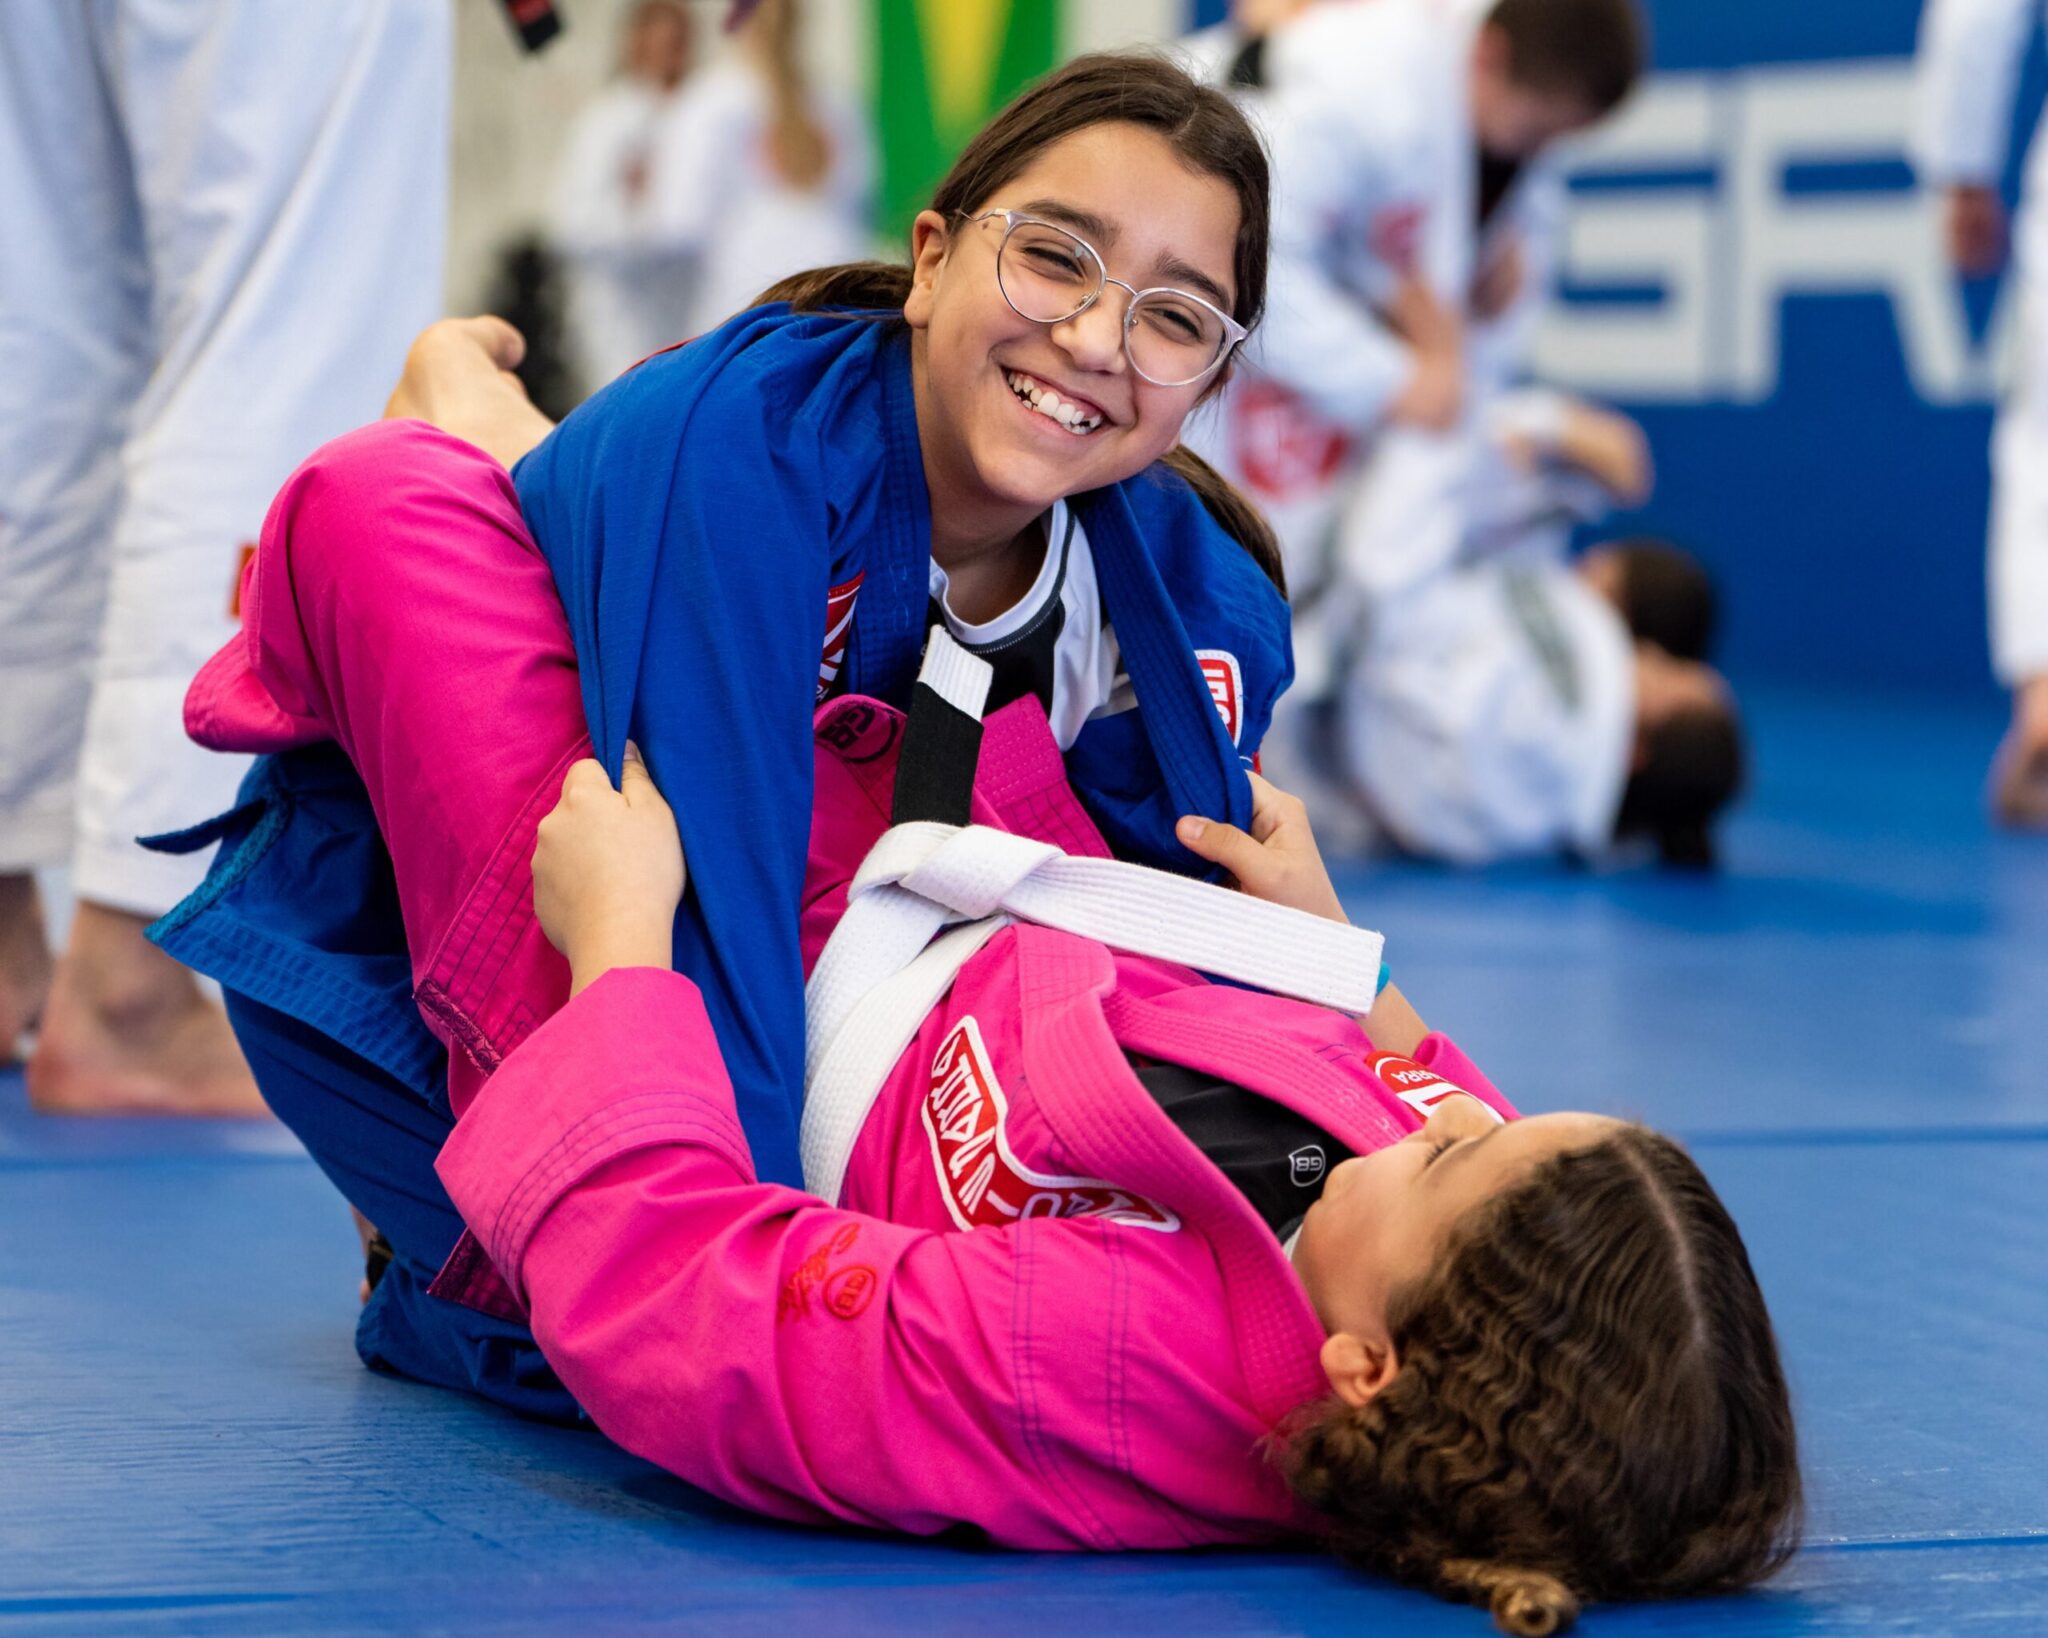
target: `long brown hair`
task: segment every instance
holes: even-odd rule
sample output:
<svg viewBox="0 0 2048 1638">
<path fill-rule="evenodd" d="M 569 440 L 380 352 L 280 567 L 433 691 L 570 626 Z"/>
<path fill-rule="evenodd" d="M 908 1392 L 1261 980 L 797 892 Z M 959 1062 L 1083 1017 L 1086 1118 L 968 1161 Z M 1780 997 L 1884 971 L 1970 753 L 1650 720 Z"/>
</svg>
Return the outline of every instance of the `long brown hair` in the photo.
<svg viewBox="0 0 2048 1638">
<path fill-rule="evenodd" d="M 1540 1638 L 1570 1625 L 1582 1600 L 1666 1597 L 1732 1590 L 1770 1575 L 1795 1549 L 1802 1497 L 1794 1425 L 1774 1335 L 1748 1256 L 1733 1222 L 1696 1165 L 1671 1140 L 1633 1125 L 1596 1144 L 1555 1156 L 1462 1223 L 1440 1265 L 1395 1298 L 1389 1318 L 1400 1366 L 1389 1385 L 1360 1409 L 1332 1400 L 1306 1411 L 1279 1452 L 1292 1489 L 1322 1515 L 1330 1545 L 1342 1556 L 1459 1600 L 1489 1605 L 1503 1631 Z"/>
<path fill-rule="evenodd" d="M 1266 296 L 1270 206 L 1270 172 L 1260 139 L 1230 97 L 1195 80 L 1167 57 L 1143 53 L 1083 55 L 1040 80 L 1003 109 L 967 146 L 938 187 L 928 207 L 951 221 L 974 212 L 1057 141 L 1096 124 L 1131 123 L 1159 134 L 1191 170 L 1229 183 L 1238 199 L 1240 218 L 1234 256 L 1235 318 L 1250 329 L 1263 314 Z M 803 272 L 780 281 L 758 298 L 762 302 L 788 302 L 796 311 L 901 309 L 911 293 L 911 269 L 898 263 L 864 262 Z M 1277 539 L 1255 508 L 1204 461 L 1180 445 L 1166 455 L 1163 463 L 1187 481 L 1222 527 L 1245 547 L 1284 595 L 1285 585 Z M 1204 391 L 1213 394 L 1229 376 L 1227 364 Z"/>
</svg>

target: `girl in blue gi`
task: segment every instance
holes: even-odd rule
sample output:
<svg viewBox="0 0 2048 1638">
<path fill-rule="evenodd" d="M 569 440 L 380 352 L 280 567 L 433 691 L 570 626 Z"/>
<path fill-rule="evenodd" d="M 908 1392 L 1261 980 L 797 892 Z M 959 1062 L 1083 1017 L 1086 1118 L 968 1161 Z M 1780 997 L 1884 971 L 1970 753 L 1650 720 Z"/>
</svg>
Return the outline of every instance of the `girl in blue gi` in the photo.
<svg viewBox="0 0 2048 1638">
<path fill-rule="evenodd" d="M 520 401 L 475 327 L 443 330 L 419 347 L 393 408 L 439 421 L 389 420 L 320 451 L 280 494 L 251 574 L 247 629 L 195 682 L 187 722 L 208 743 L 278 751 L 252 774 L 242 807 L 169 846 L 227 839 L 206 887 L 159 928 L 166 948 L 221 980 L 265 1094 L 397 1251 L 358 1338 L 366 1358 L 540 1409 L 563 1409 L 521 1329 L 437 1302 L 424 1289 L 461 1230 L 430 1170 L 453 1107 L 563 999 L 566 978 L 530 921 L 530 828 L 585 745 L 502 744 L 464 714 L 470 680 L 509 665 L 527 688 L 578 688 L 595 753 L 616 772 L 629 732 L 676 800 L 694 890 L 676 919 L 675 964 L 703 989 L 762 1178 L 794 1182 L 803 1028 L 797 921 L 809 820 L 812 710 L 838 691 L 906 702 L 931 618 L 997 665 L 993 706 L 1032 693 L 1047 710 L 1075 791 L 1119 854 L 1172 869 L 1204 869 L 1173 837 L 1183 813 L 1249 825 L 1248 764 L 1290 673 L 1286 611 L 1268 536 L 1227 490 L 1176 449 L 1184 417 L 1221 382 L 1264 302 L 1268 186 L 1259 142 L 1231 103 L 1161 60 L 1082 58 L 1024 95 L 972 143 L 912 230 L 912 266 L 834 269 L 791 281 L 774 301 L 629 372 L 552 431 Z M 374 623 L 380 699 L 427 720 L 417 739 L 474 771 L 462 809 L 426 816 L 445 845 L 409 851 L 406 869 L 437 872 L 447 913 L 401 928 L 377 825 L 422 824 L 414 803 L 431 782 L 397 764 L 351 769 L 341 703 L 350 681 L 317 665 L 323 628 Z M 536 544 L 567 614 L 567 646 L 467 616 L 459 588 L 534 571 Z M 312 653 L 297 671 L 268 633 L 265 613 Z M 512 464 L 524 534 L 493 455 Z"/>
</svg>

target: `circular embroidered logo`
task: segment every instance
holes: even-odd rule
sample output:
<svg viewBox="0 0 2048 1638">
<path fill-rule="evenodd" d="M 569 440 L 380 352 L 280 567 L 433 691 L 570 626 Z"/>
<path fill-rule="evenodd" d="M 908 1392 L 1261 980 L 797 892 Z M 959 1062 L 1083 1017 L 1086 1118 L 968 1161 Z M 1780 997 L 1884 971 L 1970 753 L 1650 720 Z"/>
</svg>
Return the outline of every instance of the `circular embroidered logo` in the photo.
<svg viewBox="0 0 2048 1638">
<path fill-rule="evenodd" d="M 833 1272 L 823 1284 L 823 1304 L 837 1319 L 848 1320 L 856 1318 L 869 1306 L 878 1284 L 877 1276 L 870 1265 L 856 1264 L 843 1267 Z"/>
</svg>

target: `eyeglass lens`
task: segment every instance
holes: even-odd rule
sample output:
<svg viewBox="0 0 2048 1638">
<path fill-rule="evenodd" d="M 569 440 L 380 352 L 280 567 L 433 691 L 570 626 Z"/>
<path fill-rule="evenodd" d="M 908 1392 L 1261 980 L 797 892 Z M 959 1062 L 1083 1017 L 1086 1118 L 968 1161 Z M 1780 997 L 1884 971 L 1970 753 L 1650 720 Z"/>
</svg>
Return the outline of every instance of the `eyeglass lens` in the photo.
<svg viewBox="0 0 2048 1638">
<path fill-rule="evenodd" d="M 1005 298 L 1022 316 L 1043 323 L 1058 323 L 1081 311 L 1105 286 L 1106 271 L 1090 247 L 1063 229 L 1022 221 L 1005 238 L 998 259 L 998 280 Z M 1198 301 L 1166 292 L 1151 292 L 1134 302 L 1124 334 L 1131 361 L 1141 375 L 1159 385 L 1179 385 L 1195 380 L 1213 365 L 1226 343 L 1220 316 Z"/>
</svg>

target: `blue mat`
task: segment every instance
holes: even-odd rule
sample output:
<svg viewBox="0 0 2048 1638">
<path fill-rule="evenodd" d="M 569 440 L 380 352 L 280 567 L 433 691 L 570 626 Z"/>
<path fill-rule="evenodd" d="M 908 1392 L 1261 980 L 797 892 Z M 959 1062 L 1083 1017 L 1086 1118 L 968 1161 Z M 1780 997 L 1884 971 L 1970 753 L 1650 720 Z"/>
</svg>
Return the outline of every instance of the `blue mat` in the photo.
<svg viewBox="0 0 2048 1638">
<path fill-rule="evenodd" d="M 1769 1591 L 1696 1605 L 1590 1611 L 1586 1631 L 1822 1634 L 2041 1631 L 2048 1617 L 2048 844 L 1992 835 L 1976 795 L 1999 720 L 1987 707 L 1900 702 L 1856 708 L 1780 695 L 1755 708 L 1760 778 L 1717 881 L 1530 870 L 1480 878 L 1410 868 L 1343 873 L 1355 915 L 1387 932 L 1400 981 L 1530 1108 L 1570 1105 L 1642 1116 L 1688 1139 L 1744 1226 L 1789 1352 L 1812 1490 L 1810 1546 Z M 285 1137 L 262 1128 L 41 1122 L 26 1115 L 18 1076 L 0 1078 L 0 1626 L 7 1633 L 329 1633 L 693 1630 L 773 1634 L 932 1631 L 1485 1633 L 1486 1617 L 1355 1577 L 1313 1557 L 1225 1553 L 1084 1560 L 982 1552 L 770 1525 L 726 1509 L 588 1434 L 524 1424 L 468 1400 L 368 1375 L 349 1348 L 356 1263 L 346 1211 Z"/>
</svg>

